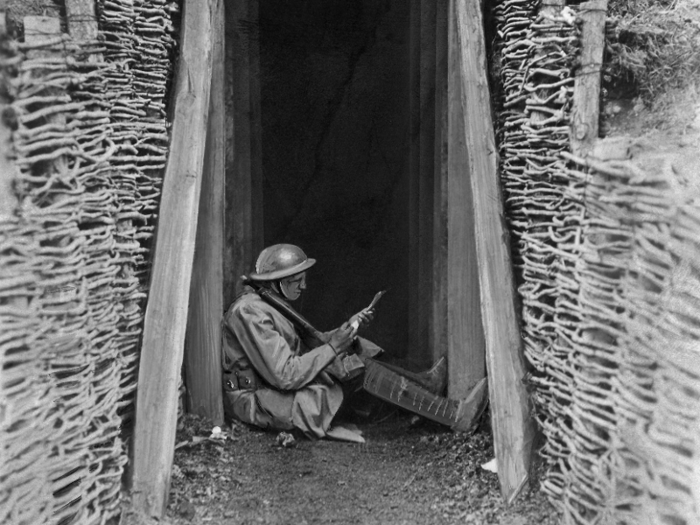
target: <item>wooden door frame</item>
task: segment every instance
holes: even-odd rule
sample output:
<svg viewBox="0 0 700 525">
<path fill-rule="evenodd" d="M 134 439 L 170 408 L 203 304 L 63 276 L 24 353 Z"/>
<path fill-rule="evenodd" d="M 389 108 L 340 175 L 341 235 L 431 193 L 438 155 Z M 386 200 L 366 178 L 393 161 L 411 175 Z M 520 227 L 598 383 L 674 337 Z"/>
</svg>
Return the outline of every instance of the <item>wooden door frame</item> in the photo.
<svg viewBox="0 0 700 525">
<path fill-rule="evenodd" d="M 409 209 L 410 233 L 409 248 L 410 266 L 409 326 L 411 346 L 408 355 L 426 355 L 433 361 L 442 356 L 448 357 L 449 395 L 458 399 L 464 398 L 485 374 L 485 344 L 482 324 L 471 187 L 467 167 L 469 162 L 465 144 L 456 30 L 449 0 L 411 0 L 410 56 L 411 110 L 409 165 Z"/>
<path fill-rule="evenodd" d="M 432 361 L 447 355 L 449 375 L 449 394 L 462 399 L 485 374 L 485 346 L 481 317 L 470 183 L 466 166 L 468 160 L 465 148 L 455 30 L 449 23 L 449 0 L 411 0 L 410 58 L 411 108 L 409 162 L 409 342 L 409 356 L 422 356 Z M 226 156 L 225 226 L 223 303 L 226 308 L 241 290 L 240 276 L 248 271 L 263 246 L 263 215 L 259 45 L 258 34 L 258 0 L 233 2 L 226 13 L 226 139 L 228 146 Z"/>
<path fill-rule="evenodd" d="M 226 18 L 226 140 L 228 145 L 226 157 L 224 276 L 224 308 L 228 307 L 242 290 L 241 276 L 250 272 L 253 263 L 263 247 L 263 218 L 261 101 L 259 27 L 259 0 L 238 0 L 227 3 Z"/>
</svg>

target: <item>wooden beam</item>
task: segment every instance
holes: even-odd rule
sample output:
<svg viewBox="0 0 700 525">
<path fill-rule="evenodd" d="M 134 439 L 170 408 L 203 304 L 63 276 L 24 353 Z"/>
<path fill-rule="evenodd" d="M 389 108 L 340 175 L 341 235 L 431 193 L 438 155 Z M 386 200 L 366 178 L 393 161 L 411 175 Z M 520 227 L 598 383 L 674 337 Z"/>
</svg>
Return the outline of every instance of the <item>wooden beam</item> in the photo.
<svg viewBox="0 0 700 525">
<path fill-rule="evenodd" d="M 5 37 L 7 33 L 7 10 L 8 0 L 0 0 L 0 36 Z"/>
<path fill-rule="evenodd" d="M 24 35 L 25 42 L 37 44 L 48 41 L 53 40 L 61 35 L 61 22 L 59 18 L 48 16 L 38 16 L 31 15 L 23 17 Z M 29 57 L 57 55 L 57 51 L 39 48 L 29 51 Z"/>
<path fill-rule="evenodd" d="M 11 157 L 12 147 L 12 130 L 6 124 L 5 119 L 0 119 L 0 221 L 4 221 L 13 218 L 18 205 L 18 201 L 13 188 L 14 181 L 19 177 L 19 169 Z M 0 0 L 0 38 L 6 38 L 6 6 L 4 0 Z M 4 97 L 0 97 L 0 115 L 5 115 L 5 111 L 8 106 L 4 101 Z M 0 84 L 10 80 L 0 78 Z"/>
<path fill-rule="evenodd" d="M 258 20 L 257 0 L 242 0 L 229 3 L 226 12 L 226 60 L 229 65 L 227 79 L 227 140 L 229 144 L 226 162 L 226 213 L 225 218 L 226 236 L 224 266 L 224 305 L 230 304 L 242 289 L 240 276 L 250 271 L 257 256 L 263 247 L 262 180 L 260 89 L 259 79 Z"/>
<path fill-rule="evenodd" d="M 66 15 L 68 28 L 69 32 L 74 39 L 78 41 L 93 41 L 97 40 L 98 32 L 98 27 L 95 9 L 95 0 L 65 0 Z"/>
<path fill-rule="evenodd" d="M 410 282 L 409 303 L 409 359 L 427 364 L 439 356 L 439 349 L 433 346 L 433 252 L 434 216 L 436 113 L 436 5 L 434 0 L 413 0 L 411 4 L 410 51 L 410 80 L 411 86 L 409 172 L 409 275 Z"/>
<path fill-rule="evenodd" d="M 249 77 L 250 109 L 250 172 L 252 192 L 251 196 L 252 224 L 252 249 L 256 256 L 264 248 L 263 205 L 263 187 L 262 182 L 263 178 L 262 139 L 262 107 L 260 49 L 260 33 L 259 12 L 260 0 L 249 0 L 250 4 L 248 16 L 253 28 L 249 35 L 249 65 L 250 73 Z M 247 261 L 248 268 L 252 261 Z"/>
<path fill-rule="evenodd" d="M 591 151 L 599 134 L 600 102 L 601 75 L 605 42 L 605 27 L 608 5 L 608 0 L 592 0 L 579 5 L 582 22 L 580 66 L 576 72 L 574 88 L 572 112 L 572 125 L 570 135 L 572 151 L 574 155 L 583 156 Z"/>
<path fill-rule="evenodd" d="M 212 49 L 213 61 L 207 140 L 200 201 L 200 209 L 196 239 L 185 350 L 185 375 L 187 411 L 209 419 L 215 424 L 222 424 L 224 419 L 221 377 L 221 316 L 223 309 L 224 200 L 225 178 L 225 115 L 221 109 L 225 105 L 224 67 L 224 2 L 217 2 L 214 20 Z"/>
<path fill-rule="evenodd" d="M 418 293 L 417 311 L 419 330 L 419 349 L 423 355 L 415 355 L 433 363 L 439 356 L 440 348 L 435 347 L 433 335 L 434 321 L 432 313 L 434 299 L 433 295 L 434 233 L 434 202 L 436 149 L 435 151 L 436 125 L 437 21 L 437 6 L 435 0 L 421 0 L 420 16 L 420 130 L 418 139 L 419 153 L 419 169 L 417 189 L 418 193 L 418 253 L 417 251 L 419 277 L 417 285 Z"/>
<path fill-rule="evenodd" d="M 530 416 L 530 404 L 523 380 L 526 369 L 516 307 L 514 282 L 498 170 L 498 160 L 492 119 L 482 14 L 480 0 L 455 0 L 455 12 L 459 45 L 466 152 L 468 156 L 467 169 L 472 188 L 482 316 L 486 346 L 492 425 L 501 491 L 507 502 L 512 502 L 527 481 L 534 434 L 534 426 Z"/>
<path fill-rule="evenodd" d="M 420 155 L 419 140 L 421 128 L 420 109 L 421 78 L 420 71 L 421 43 L 420 33 L 421 25 L 421 0 L 409 0 L 409 114 L 408 161 L 408 207 L 407 211 L 408 227 L 408 276 L 409 280 L 408 303 L 408 341 L 407 356 L 411 356 L 421 351 L 425 344 L 420 337 L 423 321 L 419 314 L 421 297 L 418 284 L 421 280 L 419 262 L 419 255 L 421 247 L 419 240 L 419 197 Z"/>
<path fill-rule="evenodd" d="M 177 420 L 178 386 L 182 363 L 185 333 L 207 130 L 212 64 L 212 26 L 218 0 L 184 0 L 180 52 L 174 92 L 174 110 L 169 157 L 164 175 L 149 296 L 146 308 L 137 392 L 132 487 L 132 503 L 136 511 L 151 516 L 162 517 L 167 506 Z"/>
<path fill-rule="evenodd" d="M 432 303 L 430 341 L 433 356 L 448 355 L 448 370 L 452 369 L 452 360 L 449 356 L 448 343 L 448 335 L 449 331 L 447 318 L 448 304 L 448 280 L 447 276 L 448 232 L 447 218 L 448 206 L 448 144 L 449 140 L 448 65 L 448 34 L 449 0 L 436 0 L 436 64 L 435 87 L 435 138 L 433 207 L 432 288 Z M 455 380 L 460 381 L 449 373 L 448 389 L 452 392 Z"/>
<path fill-rule="evenodd" d="M 465 116 L 460 58 L 460 49 L 455 16 L 449 16 L 449 25 L 448 130 L 448 163 L 445 177 L 446 223 L 447 235 L 445 253 L 445 276 L 447 291 L 446 304 L 448 372 L 449 396 L 455 399 L 464 399 L 486 374 L 484 329 L 482 325 L 479 277 L 474 224 L 474 213 L 469 158 L 465 140 Z M 449 13 L 454 14 L 454 4 L 452 3 Z"/>
</svg>

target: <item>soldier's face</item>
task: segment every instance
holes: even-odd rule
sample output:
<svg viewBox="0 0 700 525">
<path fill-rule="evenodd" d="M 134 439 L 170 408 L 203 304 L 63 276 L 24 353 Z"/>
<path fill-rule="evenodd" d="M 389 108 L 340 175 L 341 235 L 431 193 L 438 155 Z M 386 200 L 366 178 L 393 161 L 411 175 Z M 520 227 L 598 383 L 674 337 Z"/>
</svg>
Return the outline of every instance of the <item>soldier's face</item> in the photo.
<svg viewBox="0 0 700 525">
<path fill-rule="evenodd" d="M 299 298 L 304 290 L 306 289 L 306 271 L 282 280 L 280 283 L 280 287 L 283 294 L 288 300 L 293 301 Z"/>
</svg>

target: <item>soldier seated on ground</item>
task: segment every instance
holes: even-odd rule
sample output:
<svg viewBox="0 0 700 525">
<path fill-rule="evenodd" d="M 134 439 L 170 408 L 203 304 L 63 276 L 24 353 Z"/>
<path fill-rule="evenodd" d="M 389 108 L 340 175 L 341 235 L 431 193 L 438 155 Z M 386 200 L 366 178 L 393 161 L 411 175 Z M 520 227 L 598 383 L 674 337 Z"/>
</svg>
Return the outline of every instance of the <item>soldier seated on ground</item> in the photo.
<svg viewBox="0 0 700 525">
<path fill-rule="evenodd" d="M 372 320 L 375 311 L 366 309 L 356 314 L 332 332 L 309 334 L 314 331 L 289 303 L 298 299 L 306 288 L 306 272 L 317 262 L 307 257 L 299 247 L 288 244 L 277 244 L 264 249 L 258 258 L 254 273 L 248 277 L 249 286 L 233 303 L 224 316 L 224 399 L 227 416 L 265 429 L 286 430 L 297 429 L 308 437 L 317 438 L 329 437 L 354 441 L 363 441 L 356 430 L 341 426 L 334 419 L 347 397 L 363 387 L 374 394 L 362 381 L 367 366 L 380 367 L 395 377 L 407 378 L 414 388 L 436 399 L 446 387 L 446 364 L 443 357 L 430 371 L 419 374 L 409 372 L 376 360 L 384 350 L 366 339 L 357 336 L 357 332 Z"/>
</svg>

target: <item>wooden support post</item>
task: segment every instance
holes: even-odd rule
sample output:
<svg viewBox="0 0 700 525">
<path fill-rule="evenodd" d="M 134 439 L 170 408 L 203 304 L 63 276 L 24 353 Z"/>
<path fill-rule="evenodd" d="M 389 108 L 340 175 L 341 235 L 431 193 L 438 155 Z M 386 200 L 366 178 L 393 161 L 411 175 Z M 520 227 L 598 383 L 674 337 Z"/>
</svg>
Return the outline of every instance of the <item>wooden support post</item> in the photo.
<svg viewBox="0 0 700 525">
<path fill-rule="evenodd" d="M 71 35 L 76 41 L 96 41 L 98 34 L 98 26 L 95 11 L 95 0 L 65 0 L 66 13 L 68 28 Z M 95 56 L 90 58 L 96 60 Z"/>
<path fill-rule="evenodd" d="M 224 280 L 224 307 L 228 306 L 242 289 L 240 277 L 251 270 L 256 257 L 263 247 L 261 126 L 259 60 L 258 0 L 240 0 L 228 3 L 226 11 L 226 60 L 228 67 L 226 95 L 228 106 L 226 122 L 227 147 L 226 170 L 226 190 Z"/>
<path fill-rule="evenodd" d="M 501 492 L 508 503 L 513 501 L 527 481 L 534 434 L 534 426 L 530 416 L 530 404 L 523 380 L 525 373 L 525 363 L 515 302 L 515 289 L 498 172 L 498 160 L 491 112 L 481 0 L 455 0 L 455 13 L 459 43 L 463 109 L 468 173 L 472 188 L 481 302 L 486 349 L 492 424 Z"/>
<path fill-rule="evenodd" d="M 460 379 L 452 373 L 453 360 L 449 354 L 448 343 L 449 326 L 448 315 L 449 280 L 447 275 L 448 265 L 448 180 L 449 107 L 448 96 L 449 50 L 448 36 L 449 0 L 436 0 L 436 65 L 435 88 L 435 145 L 433 203 L 433 227 L 432 302 L 430 344 L 433 356 L 448 355 L 448 387 L 451 393 Z"/>
<path fill-rule="evenodd" d="M 469 158 L 465 141 L 465 115 L 460 58 L 460 49 L 455 16 L 449 16 L 448 131 L 448 160 L 447 171 L 444 175 L 446 210 L 445 218 L 447 234 L 444 257 L 446 261 L 445 276 L 447 290 L 446 307 L 447 335 L 447 351 L 449 367 L 449 396 L 455 399 L 464 399 L 472 389 L 486 374 L 484 330 L 482 324 L 479 279 L 474 222 L 474 209 L 470 176 Z M 454 0 L 450 6 L 449 13 L 454 13 Z"/>
<path fill-rule="evenodd" d="M 408 229 L 409 237 L 408 242 L 409 256 L 408 267 L 409 273 L 408 326 L 409 342 L 407 352 L 409 357 L 424 351 L 427 343 L 421 336 L 425 334 L 423 327 L 427 325 L 421 314 L 421 301 L 426 299 L 420 293 L 419 284 L 422 279 L 420 272 L 420 251 L 426 248 L 421 245 L 419 228 L 420 220 L 419 210 L 420 196 L 420 174 L 421 90 L 421 0 L 410 0 L 409 35 L 409 111 L 408 186 Z"/>
<path fill-rule="evenodd" d="M 13 184 L 19 175 L 19 170 L 13 159 L 10 156 L 12 149 L 11 143 L 12 135 L 11 129 L 6 125 L 4 120 L 0 118 L 0 222 L 11 219 L 14 215 L 18 204 L 18 200 L 14 192 Z M 4 0 L 0 0 L 0 38 L 6 38 L 6 10 Z M 1 96 L 0 99 L 0 115 L 4 115 L 7 105 Z M 10 80 L 0 77 L 0 85 Z"/>
<path fill-rule="evenodd" d="M 174 112 L 169 156 L 164 176 L 149 296 L 145 317 L 138 383 L 133 454 L 133 505 L 136 511 L 161 518 L 167 505 L 177 420 L 178 386 L 182 363 L 185 333 L 207 130 L 212 64 L 212 25 L 217 3 L 225 0 L 184 0 L 180 55 L 174 91 Z"/>
<path fill-rule="evenodd" d="M 583 156 L 591 151 L 599 133 L 600 103 L 601 73 L 605 40 L 605 26 L 608 4 L 608 0 L 592 0 L 579 5 L 580 15 L 583 21 L 582 30 L 580 66 L 576 72 L 573 98 L 571 140 L 572 151 L 574 155 Z"/>
<path fill-rule="evenodd" d="M 200 201 L 200 209 L 196 240 L 185 351 L 185 381 L 187 389 L 187 411 L 208 418 L 216 424 L 224 423 L 221 377 L 221 315 L 223 311 L 224 196 L 225 178 L 225 117 L 222 109 L 225 103 L 224 82 L 224 2 L 217 2 L 212 47 L 213 63 L 207 140 Z"/>
<path fill-rule="evenodd" d="M 415 255 L 418 259 L 418 280 L 417 284 L 418 300 L 413 314 L 418 316 L 415 322 L 419 328 L 418 336 L 419 348 L 428 362 L 433 362 L 438 358 L 440 349 L 433 345 L 433 321 L 432 310 L 434 301 L 433 276 L 434 250 L 433 240 L 434 226 L 434 194 L 436 174 L 435 169 L 436 152 L 435 148 L 436 132 L 436 87 L 437 13 L 435 0 L 421 0 L 420 13 L 420 98 L 419 116 L 420 128 L 418 139 L 419 156 L 417 190 L 418 251 Z"/>
<path fill-rule="evenodd" d="M 409 358 L 413 361 L 424 360 L 424 365 L 436 359 L 444 349 L 434 346 L 433 299 L 434 237 L 436 146 L 436 70 L 437 7 L 434 0 L 412 0 L 410 14 L 410 78 L 411 92 L 410 106 L 409 191 L 409 271 L 410 286 L 409 299 Z"/>
</svg>

